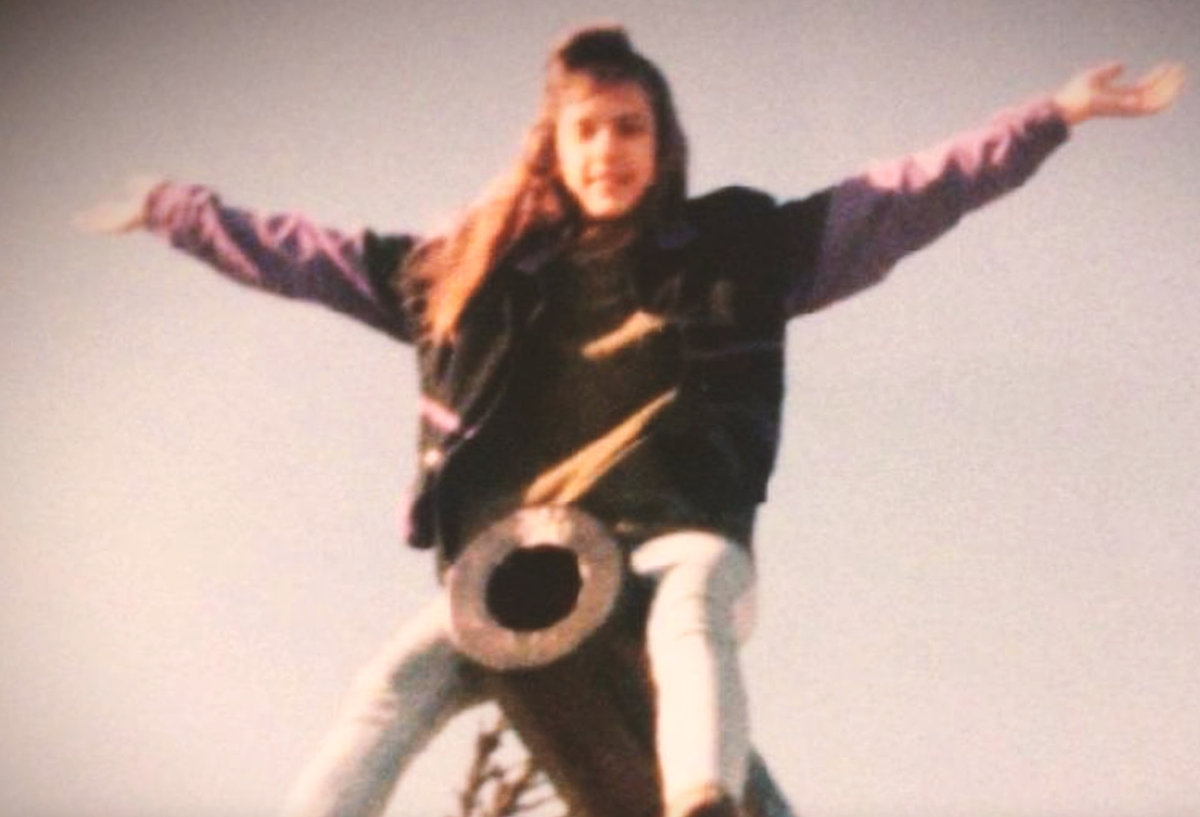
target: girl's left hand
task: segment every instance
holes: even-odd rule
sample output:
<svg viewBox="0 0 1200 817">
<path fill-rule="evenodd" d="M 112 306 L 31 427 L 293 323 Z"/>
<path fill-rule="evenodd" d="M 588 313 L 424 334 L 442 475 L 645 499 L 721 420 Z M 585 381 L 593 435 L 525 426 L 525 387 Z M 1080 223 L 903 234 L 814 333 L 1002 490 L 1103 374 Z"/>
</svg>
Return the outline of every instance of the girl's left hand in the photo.
<svg viewBox="0 0 1200 817">
<path fill-rule="evenodd" d="M 1091 68 L 1073 77 L 1052 98 L 1066 121 L 1073 125 L 1094 117 L 1134 117 L 1154 114 L 1168 107 L 1179 95 L 1184 84 L 1186 71 L 1182 63 L 1162 63 L 1134 83 L 1118 84 L 1118 78 L 1124 70 L 1124 64 L 1117 62 L 1111 62 Z"/>
</svg>

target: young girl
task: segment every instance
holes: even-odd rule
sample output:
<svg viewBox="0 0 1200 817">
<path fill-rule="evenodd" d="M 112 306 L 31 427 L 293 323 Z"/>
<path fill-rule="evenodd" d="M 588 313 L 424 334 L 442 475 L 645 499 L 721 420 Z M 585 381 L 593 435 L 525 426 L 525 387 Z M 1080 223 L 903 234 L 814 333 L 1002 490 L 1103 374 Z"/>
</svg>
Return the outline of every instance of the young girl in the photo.
<svg viewBox="0 0 1200 817">
<path fill-rule="evenodd" d="M 786 321 L 843 299 L 881 280 L 901 257 L 933 240 L 967 212 L 1020 185 L 1068 135 L 1069 127 L 1097 115 L 1145 115 L 1167 106 L 1180 91 L 1182 68 L 1164 66 L 1134 85 L 1118 85 L 1119 65 L 1085 71 L 1052 97 L 1037 98 L 926 152 L 886 164 L 804 199 L 778 203 L 759 191 L 731 187 L 697 198 L 687 197 L 686 146 L 666 81 L 619 28 L 602 26 L 571 34 L 549 58 L 543 105 L 516 167 L 463 215 L 454 230 L 430 238 L 323 230 L 292 216 L 264 217 L 226 206 L 206 187 L 141 181 L 126 199 L 104 203 L 85 216 L 83 226 L 113 233 L 144 227 L 243 283 L 293 297 L 320 301 L 416 347 L 420 371 L 420 462 L 409 540 L 449 565 L 485 531 L 520 509 L 558 506 L 600 521 L 626 554 L 629 570 L 654 587 L 644 635 L 656 692 L 656 743 L 666 815 L 735 815 L 749 752 L 747 707 L 737 660 L 755 577 L 751 552 L 755 513 L 773 467 L 779 437 Z M 379 815 L 403 769 L 449 717 L 481 699 L 480 668 L 454 648 L 445 593 L 394 636 L 358 679 L 345 711 L 288 800 L 292 817 Z"/>
</svg>

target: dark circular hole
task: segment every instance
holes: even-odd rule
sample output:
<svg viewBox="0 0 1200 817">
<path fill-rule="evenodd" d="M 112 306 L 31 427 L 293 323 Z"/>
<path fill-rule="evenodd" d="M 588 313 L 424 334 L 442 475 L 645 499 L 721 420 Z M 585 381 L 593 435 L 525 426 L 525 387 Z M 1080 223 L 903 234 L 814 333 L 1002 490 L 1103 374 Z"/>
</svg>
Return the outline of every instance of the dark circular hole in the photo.
<svg viewBox="0 0 1200 817">
<path fill-rule="evenodd" d="M 572 551 L 556 545 L 537 545 L 518 549 L 496 567 L 487 585 L 486 602 L 488 611 L 499 624 L 514 631 L 533 631 L 547 628 L 566 618 L 575 607 L 582 586 L 577 557 Z"/>
</svg>

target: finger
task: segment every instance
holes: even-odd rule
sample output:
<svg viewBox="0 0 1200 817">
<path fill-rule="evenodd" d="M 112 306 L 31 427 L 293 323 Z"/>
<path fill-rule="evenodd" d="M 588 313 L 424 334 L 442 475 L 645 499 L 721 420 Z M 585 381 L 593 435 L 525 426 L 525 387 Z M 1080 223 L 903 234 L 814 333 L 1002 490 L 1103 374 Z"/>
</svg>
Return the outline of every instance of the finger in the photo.
<svg viewBox="0 0 1200 817">
<path fill-rule="evenodd" d="M 1153 87 L 1158 84 L 1163 82 L 1170 77 L 1174 70 L 1174 66 L 1164 63 L 1156 66 L 1131 85 L 1131 89 L 1135 90 L 1139 90 Z"/>
<path fill-rule="evenodd" d="M 1181 82 L 1185 73 L 1183 65 L 1178 63 L 1163 63 L 1153 68 L 1130 87 L 1134 89 L 1150 88 L 1162 85 L 1174 86 Z"/>
<path fill-rule="evenodd" d="M 100 235 L 116 235 L 130 232 L 138 226 L 140 222 L 136 216 L 129 212 L 129 208 L 118 202 L 105 201 L 78 213 L 72 218 L 73 225 L 78 229 L 88 233 Z"/>
<path fill-rule="evenodd" d="M 1152 106 L 1154 110 L 1159 110 L 1171 104 L 1178 97 L 1185 83 L 1186 75 L 1182 65 L 1176 65 L 1163 73 L 1147 91 L 1145 97 L 1147 104 Z"/>
<path fill-rule="evenodd" d="M 1171 63 L 1165 70 L 1159 82 L 1161 87 L 1171 89 L 1173 93 L 1177 94 L 1182 88 L 1186 81 L 1186 67 L 1181 63 Z"/>
<path fill-rule="evenodd" d="M 1160 110 L 1170 104 L 1177 96 L 1182 87 L 1185 74 L 1182 65 L 1176 63 L 1157 66 L 1130 89 L 1130 103 L 1140 109 L 1149 112 Z"/>
<path fill-rule="evenodd" d="M 1096 66 L 1088 71 L 1087 74 L 1089 81 L 1094 84 L 1105 85 L 1111 84 L 1118 76 L 1124 72 L 1126 66 L 1123 62 L 1114 60 Z"/>
<path fill-rule="evenodd" d="M 78 213 L 72 219 L 72 223 L 75 228 L 86 233 L 98 235 L 120 232 L 119 227 L 106 209 L 98 207 Z"/>
</svg>

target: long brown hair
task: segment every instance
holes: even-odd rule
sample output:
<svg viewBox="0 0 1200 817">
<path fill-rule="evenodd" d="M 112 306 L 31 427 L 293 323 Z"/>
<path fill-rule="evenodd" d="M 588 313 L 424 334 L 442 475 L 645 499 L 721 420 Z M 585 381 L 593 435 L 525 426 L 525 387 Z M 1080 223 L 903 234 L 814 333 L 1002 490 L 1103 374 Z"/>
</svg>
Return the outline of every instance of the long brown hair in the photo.
<svg viewBox="0 0 1200 817">
<path fill-rule="evenodd" d="M 545 84 L 539 116 L 525 136 L 521 156 L 514 168 L 491 184 L 477 201 L 466 209 L 453 228 L 421 245 L 411 264 L 424 304 L 426 332 L 437 343 L 452 338 L 458 320 L 469 299 L 507 252 L 531 232 L 577 227 L 581 219 L 575 202 L 560 180 L 554 136 L 557 117 L 572 88 L 581 80 L 610 84 L 632 82 L 645 91 L 656 119 L 656 177 L 638 211 L 647 224 L 663 224 L 678 216 L 686 196 L 686 143 L 665 77 L 653 63 L 635 51 L 624 29 L 618 26 L 592 26 L 569 33 L 547 59 Z"/>
</svg>

